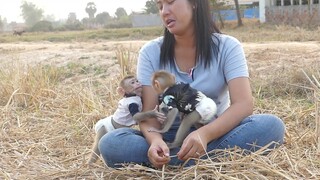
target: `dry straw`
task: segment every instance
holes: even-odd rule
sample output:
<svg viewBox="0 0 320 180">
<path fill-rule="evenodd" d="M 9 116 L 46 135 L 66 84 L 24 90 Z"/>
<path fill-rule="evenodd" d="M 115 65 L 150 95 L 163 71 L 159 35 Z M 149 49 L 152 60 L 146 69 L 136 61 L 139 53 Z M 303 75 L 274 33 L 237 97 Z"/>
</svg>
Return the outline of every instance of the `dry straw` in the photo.
<svg viewBox="0 0 320 180">
<path fill-rule="evenodd" d="M 317 78 L 318 76 L 320 79 L 320 71 L 317 72 L 317 76 L 312 74 L 310 78 L 304 70 L 303 72 L 304 74 L 309 81 L 312 87 L 314 93 L 313 94 L 315 105 L 315 115 L 316 127 L 316 131 L 318 146 L 318 150 L 320 153 L 320 82 Z"/>
<path fill-rule="evenodd" d="M 95 122 L 104 117 L 113 113 L 120 97 L 115 92 L 121 73 L 109 73 L 115 69 L 119 72 L 130 73 L 135 72 L 136 56 L 137 50 L 126 49 L 118 50 L 104 41 L 105 45 L 115 53 L 114 57 L 107 60 L 116 62 L 109 67 L 93 63 L 81 64 L 77 58 L 71 59 L 76 63 L 63 66 L 52 65 L 48 66 L 42 64 L 29 66 L 24 66 L 20 63 L 11 65 L 0 63 L 0 179 L 8 180 L 15 179 L 103 179 L 214 179 L 320 179 L 320 157 L 317 145 L 316 134 L 314 130 L 315 125 L 314 102 L 305 97 L 307 93 L 304 88 L 299 88 L 288 85 L 297 83 L 289 80 L 307 81 L 303 74 L 296 76 L 298 66 L 311 67 L 319 62 L 320 46 L 313 46 L 307 54 L 301 47 L 291 50 L 289 45 L 274 47 L 276 43 L 264 49 L 255 49 L 256 43 L 251 52 L 247 52 L 255 100 L 255 113 L 269 113 L 278 115 L 286 124 L 287 134 L 284 145 L 267 154 L 267 150 L 264 146 L 257 152 L 247 155 L 240 149 L 215 150 L 206 154 L 211 158 L 196 160 L 196 165 L 189 167 L 164 166 L 161 170 L 134 164 L 125 164 L 121 169 L 115 169 L 105 166 L 101 159 L 91 167 L 85 166 L 93 140 L 94 134 L 92 129 Z M 28 45 L 18 52 L 7 51 L 4 45 L 0 51 L 7 59 L 14 60 L 18 53 L 29 52 L 34 53 L 35 49 L 28 52 Z M 319 120 L 319 93 L 317 93 L 317 108 L 317 117 Z M 316 79 L 309 75 L 316 86 L 320 77 L 318 72 Z M 85 42 L 78 43 L 74 42 L 73 46 L 84 46 Z M 73 49 L 63 49 L 70 54 L 75 54 Z M 58 58 L 57 51 L 53 51 L 51 56 Z M 127 64 L 125 68 L 119 64 Z M 94 65 L 99 66 L 98 72 Z M 319 86 L 314 89 L 319 92 Z M 305 53 L 296 52 L 300 50 Z"/>
</svg>

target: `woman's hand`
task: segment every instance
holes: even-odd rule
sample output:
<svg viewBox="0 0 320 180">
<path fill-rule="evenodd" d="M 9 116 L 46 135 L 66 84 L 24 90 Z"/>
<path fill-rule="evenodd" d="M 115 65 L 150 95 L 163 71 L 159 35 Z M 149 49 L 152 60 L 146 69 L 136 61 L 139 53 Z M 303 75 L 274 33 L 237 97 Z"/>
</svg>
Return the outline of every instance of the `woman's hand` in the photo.
<svg viewBox="0 0 320 180">
<path fill-rule="evenodd" d="M 205 138 L 205 136 L 201 135 L 201 132 L 198 128 L 198 130 L 191 132 L 184 140 L 180 150 L 177 154 L 179 159 L 185 161 L 190 158 L 198 158 L 202 155 L 205 154 L 205 150 L 207 149 L 207 141 Z"/>
<path fill-rule="evenodd" d="M 148 156 L 149 160 L 152 164 L 153 166 L 157 168 L 161 168 L 164 165 L 170 162 L 170 156 L 169 149 L 166 143 L 161 139 L 160 139 L 152 142 L 149 148 L 148 152 Z"/>
</svg>

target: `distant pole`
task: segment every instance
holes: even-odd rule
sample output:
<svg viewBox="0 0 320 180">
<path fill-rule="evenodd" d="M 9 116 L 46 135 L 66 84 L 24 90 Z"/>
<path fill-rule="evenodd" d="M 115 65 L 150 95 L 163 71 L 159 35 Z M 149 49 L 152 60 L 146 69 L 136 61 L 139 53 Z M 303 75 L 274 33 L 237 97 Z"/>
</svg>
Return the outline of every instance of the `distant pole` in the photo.
<svg viewBox="0 0 320 180">
<path fill-rule="evenodd" d="M 265 11 L 266 7 L 266 3 L 265 1 L 267 0 L 259 0 L 259 15 L 260 23 L 264 23 L 266 22 Z"/>
</svg>

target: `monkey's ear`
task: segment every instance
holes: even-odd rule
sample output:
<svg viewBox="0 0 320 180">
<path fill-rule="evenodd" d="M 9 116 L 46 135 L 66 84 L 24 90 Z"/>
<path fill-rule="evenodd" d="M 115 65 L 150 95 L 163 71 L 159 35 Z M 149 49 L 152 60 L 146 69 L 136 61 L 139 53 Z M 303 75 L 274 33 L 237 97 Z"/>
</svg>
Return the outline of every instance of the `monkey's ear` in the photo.
<svg viewBox="0 0 320 180">
<path fill-rule="evenodd" d="M 125 92 L 124 88 L 120 87 L 119 88 L 118 86 L 117 91 L 120 96 L 124 96 L 125 94 Z"/>
<path fill-rule="evenodd" d="M 160 90 L 161 90 L 160 82 L 157 80 L 155 80 L 154 83 L 155 89 Z"/>
</svg>

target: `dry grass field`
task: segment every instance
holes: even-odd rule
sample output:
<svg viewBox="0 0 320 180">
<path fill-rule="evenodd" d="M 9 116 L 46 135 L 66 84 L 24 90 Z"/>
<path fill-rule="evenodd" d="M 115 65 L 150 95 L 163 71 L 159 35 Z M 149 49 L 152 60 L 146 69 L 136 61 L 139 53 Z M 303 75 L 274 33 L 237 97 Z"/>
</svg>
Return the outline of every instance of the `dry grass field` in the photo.
<svg viewBox="0 0 320 180">
<path fill-rule="evenodd" d="M 239 149 L 233 149 L 221 151 L 231 156 L 213 160 L 208 159 L 198 161 L 197 165 L 189 168 L 179 167 L 165 167 L 161 169 L 155 169 L 134 165 L 126 165 L 121 169 L 112 169 L 105 166 L 101 160 L 91 167 L 85 165 L 94 136 L 92 128 L 96 121 L 114 112 L 118 98 L 115 89 L 119 79 L 125 73 L 134 73 L 137 53 L 146 40 L 102 40 L 55 42 L 45 41 L 16 41 L 0 43 L 0 179 L 320 179 L 320 143 L 316 126 L 320 126 L 316 119 L 320 110 L 316 105 L 319 101 L 320 93 L 314 96 L 313 90 L 318 90 L 312 85 L 301 70 L 314 80 L 320 79 L 320 47 L 319 30 L 309 31 L 299 30 L 296 40 L 287 40 L 274 33 L 277 39 L 263 40 L 259 42 L 250 40 L 247 36 L 239 35 L 234 30 L 229 33 L 239 38 L 243 43 L 250 70 L 253 93 L 255 100 L 255 113 L 273 113 L 282 118 L 286 125 L 287 131 L 284 145 L 267 155 L 262 155 L 263 150 L 246 156 L 242 156 Z M 262 39 L 267 36 L 265 31 L 253 30 L 248 36 Z M 291 35 L 288 31 L 284 34 Z"/>
</svg>

